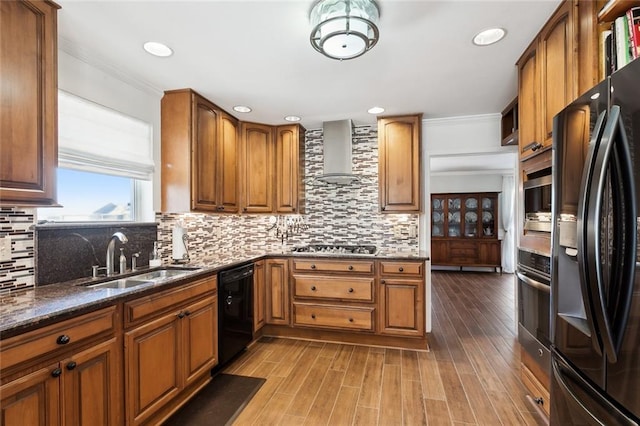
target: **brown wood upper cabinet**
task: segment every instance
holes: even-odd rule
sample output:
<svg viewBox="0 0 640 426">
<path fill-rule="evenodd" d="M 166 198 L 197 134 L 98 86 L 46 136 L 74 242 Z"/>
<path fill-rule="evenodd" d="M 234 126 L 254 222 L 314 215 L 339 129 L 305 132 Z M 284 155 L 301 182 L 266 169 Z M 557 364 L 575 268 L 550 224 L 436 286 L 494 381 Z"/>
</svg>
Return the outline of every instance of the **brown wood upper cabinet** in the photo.
<svg viewBox="0 0 640 426">
<path fill-rule="evenodd" d="M 383 213 L 412 213 L 421 211 L 421 114 L 404 116 L 384 117 L 378 119 L 379 176 L 379 192 L 380 208 Z"/>
<path fill-rule="evenodd" d="M 519 73 L 519 146 L 521 159 L 537 154 L 552 144 L 553 117 L 577 96 L 579 81 L 577 49 L 578 23 L 578 0 L 565 0 L 558 8 L 519 60 L 517 64 Z"/>
<path fill-rule="evenodd" d="M 59 6 L 49 1 L 2 1 L 0 5 L 0 60 L 3 78 L 11 75 L 12 82 L 0 85 L 0 96 L 3 104 L 2 121 L 0 131 L 0 205 L 13 205 L 47 206 L 56 204 L 57 128 L 57 11 Z"/>
<path fill-rule="evenodd" d="M 162 211 L 175 212 L 196 211 L 234 213 L 239 212 L 239 141 L 238 132 L 239 124 L 236 119 L 191 89 L 166 91 L 161 103 L 162 180 Z"/>
<path fill-rule="evenodd" d="M 249 213 L 304 213 L 304 128 L 298 125 L 272 126 L 260 124 L 243 122 L 241 128 L 243 152 L 243 168 L 242 211 Z"/>
</svg>

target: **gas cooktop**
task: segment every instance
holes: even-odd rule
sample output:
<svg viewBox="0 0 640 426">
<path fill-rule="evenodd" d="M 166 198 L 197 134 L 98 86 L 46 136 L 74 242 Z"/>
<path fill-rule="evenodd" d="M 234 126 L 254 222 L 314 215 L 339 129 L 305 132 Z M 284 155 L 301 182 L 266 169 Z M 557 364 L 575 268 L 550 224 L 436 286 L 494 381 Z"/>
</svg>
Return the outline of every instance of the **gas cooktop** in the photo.
<svg viewBox="0 0 640 426">
<path fill-rule="evenodd" d="M 319 253 L 342 254 L 374 255 L 377 253 L 377 247 L 372 245 L 343 245 L 337 244 L 333 245 L 323 244 L 310 244 L 312 245 L 300 246 L 292 248 L 292 252 L 301 253 Z"/>
</svg>

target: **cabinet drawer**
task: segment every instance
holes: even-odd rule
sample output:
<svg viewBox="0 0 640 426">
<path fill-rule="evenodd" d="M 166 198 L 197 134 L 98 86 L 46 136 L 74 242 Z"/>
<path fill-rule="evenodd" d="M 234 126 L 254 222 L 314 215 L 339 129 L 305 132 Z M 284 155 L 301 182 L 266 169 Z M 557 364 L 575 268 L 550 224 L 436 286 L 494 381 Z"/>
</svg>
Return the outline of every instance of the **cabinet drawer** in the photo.
<svg viewBox="0 0 640 426">
<path fill-rule="evenodd" d="M 124 313 L 125 327 L 168 310 L 183 303 L 190 302 L 194 299 L 209 293 L 214 292 L 217 288 L 217 276 L 211 276 L 211 277 L 187 284 L 177 288 L 140 298 L 124 304 Z"/>
<path fill-rule="evenodd" d="M 423 276 L 423 262 L 397 262 L 380 261 L 380 273 L 384 275 L 391 274 L 396 274 L 416 276 Z"/>
<path fill-rule="evenodd" d="M 371 273 L 374 272 L 374 261 L 345 261 L 337 260 L 301 259 L 293 259 L 293 267 L 294 271 L 310 271 L 333 272 Z"/>
<path fill-rule="evenodd" d="M 116 326 L 116 305 L 67 320 L 36 330 L 4 340 L 0 344 L 1 348 L 0 355 L 0 366 L 2 370 L 33 358 L 39 357 L 56 350 L 71 347 L 104 333 L 113 333 Z"/>
<path fill-rule="evenodd" d="M 349 329 L 373 331 L 374 317 L 375 308 L 371 307 L 358 307 L 327 305 L 316 305 L 310 304 L 294 303 L 294 325 L 298 325 L 324 328 Z"/>
<path fill-rule="evenodd" d="M 294 297 L 300 297 L 326 299 L 340 299 L 369 302 L 373 302 L 373 291 L 374 279 L 366 277 L 343 277 L 335 276 L 329 277 L 323 276 L 301 275 L 294 275 Z"/>
</svg>

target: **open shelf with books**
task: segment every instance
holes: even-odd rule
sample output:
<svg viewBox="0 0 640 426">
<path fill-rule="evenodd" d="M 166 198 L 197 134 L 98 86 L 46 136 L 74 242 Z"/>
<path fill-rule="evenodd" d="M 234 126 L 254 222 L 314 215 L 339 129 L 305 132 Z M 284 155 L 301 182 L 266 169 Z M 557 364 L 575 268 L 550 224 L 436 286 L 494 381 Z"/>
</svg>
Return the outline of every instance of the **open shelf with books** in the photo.
<svg viewBox="0 0 640 426">
<path fill-rule="evenodd" d="M 598 14 L 598 22 L 602 31 L 600 34 L 603 73 L 605 77 L 624 66 L 633 60 L 640 57 L 640 0 L 609 0 L 602 8 Z"/>
</svg>

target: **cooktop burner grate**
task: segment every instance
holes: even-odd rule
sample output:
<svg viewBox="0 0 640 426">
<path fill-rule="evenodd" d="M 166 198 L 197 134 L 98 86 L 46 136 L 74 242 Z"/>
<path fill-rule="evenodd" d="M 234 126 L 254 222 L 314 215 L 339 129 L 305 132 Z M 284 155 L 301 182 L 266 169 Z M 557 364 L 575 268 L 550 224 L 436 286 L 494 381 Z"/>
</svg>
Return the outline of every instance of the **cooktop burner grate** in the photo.
<svg viewBox="0 0 640 426">
<path fill-rule="evenodd" d="M 377 251 L 377 247 L 373 245 L 343 245 L 335 244 L 337 245 L 319 244 L 312 244 L 310 245 L 295 247 L 291 250 L 294 252 L 303 253 L 325 253 L 348 254 L 363 254 L 374 255 Z"/>
</svg>

